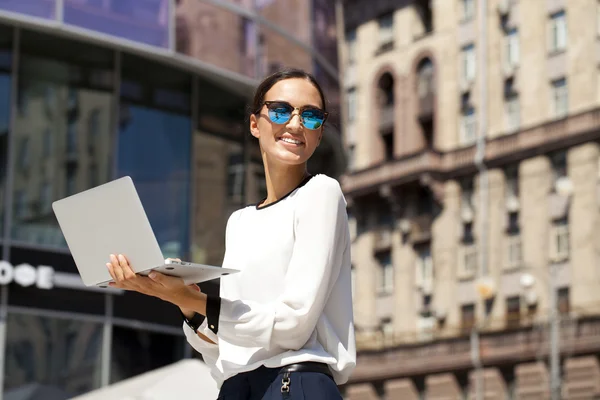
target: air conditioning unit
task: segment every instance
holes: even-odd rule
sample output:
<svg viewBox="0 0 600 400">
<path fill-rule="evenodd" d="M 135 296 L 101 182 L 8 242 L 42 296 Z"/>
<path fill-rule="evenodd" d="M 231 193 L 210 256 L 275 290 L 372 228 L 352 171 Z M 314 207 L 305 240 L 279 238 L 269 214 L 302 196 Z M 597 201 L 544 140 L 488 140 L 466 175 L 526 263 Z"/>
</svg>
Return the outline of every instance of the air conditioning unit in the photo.
<svg viewBox="0 0 600 400">
<path fill-rule="evenodd" d="M 499 0 L 499 2 L 497 8 L 498 12 L 500 15 L 501 16 L 507 16 L 510 10 L 510 0 Z"/>
</svg>

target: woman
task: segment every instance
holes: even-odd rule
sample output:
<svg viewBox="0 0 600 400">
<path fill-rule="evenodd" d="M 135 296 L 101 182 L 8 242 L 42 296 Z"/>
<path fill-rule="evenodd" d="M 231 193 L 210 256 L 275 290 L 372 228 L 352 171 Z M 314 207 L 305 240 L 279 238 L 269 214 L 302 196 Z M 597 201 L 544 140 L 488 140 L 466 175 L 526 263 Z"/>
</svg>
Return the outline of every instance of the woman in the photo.
<svg viewBox="0 0 600 400">
<path fill-rule="evenodd" d="M 196 285 L 187 286 L 178 278 L 152 273 L 149 277 L 135 276 L 123 255 L 113 256 L 107 265 L 117 287 L 155 296 L 179 306 L 184 318 L 183 329 L 190 344 L 202 354 L 220 388 L 219 400 L 342 399 L 336 384 L 345 384 L 356 362 L 352 306 L 350 260 L 350 242 L 345 201 L 338 182 L 323 175 L 309 176 L 306 165 L 322 138 L 323 126 L 327 117 L 325 95 L 313 76 L 300 70 L 284 70 L 268 77 L 257 87 L 250 119 L 250 132 L 259 141 L 266 177 L 267 197 L 259 203 L 236 211 L 228 220 L 226 232 L 226 250 L 223 266 L 241 271 L 221 279 L 220 297 L 206 296 Z"/>
</svg>

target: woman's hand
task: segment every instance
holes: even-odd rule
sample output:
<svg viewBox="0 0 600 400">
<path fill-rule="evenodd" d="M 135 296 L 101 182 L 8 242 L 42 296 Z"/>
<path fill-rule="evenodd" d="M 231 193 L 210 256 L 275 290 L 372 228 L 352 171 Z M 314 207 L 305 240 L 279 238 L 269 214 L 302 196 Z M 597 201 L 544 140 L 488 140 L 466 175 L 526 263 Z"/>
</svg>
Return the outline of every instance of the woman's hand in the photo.
<svg viewBox="0 0 600 400">
<path fill-rule="evenodd" d="M 197 296 L 201 289 L 196 285 L 186 285 L 181 278 L 169 276 L 153 271 L 147 277 L 139 275 L 134 272 L 125 256 L 110 254 L 110 263 L 106 264 L 110 274 L 114 282 L 109 283 L 110 286 L 126 290 L 139 292 L 146 295 L 153 296 L 172 303 L 181 307 L 185 304 L 189 303 L 192 297 Z"/>
</svg>

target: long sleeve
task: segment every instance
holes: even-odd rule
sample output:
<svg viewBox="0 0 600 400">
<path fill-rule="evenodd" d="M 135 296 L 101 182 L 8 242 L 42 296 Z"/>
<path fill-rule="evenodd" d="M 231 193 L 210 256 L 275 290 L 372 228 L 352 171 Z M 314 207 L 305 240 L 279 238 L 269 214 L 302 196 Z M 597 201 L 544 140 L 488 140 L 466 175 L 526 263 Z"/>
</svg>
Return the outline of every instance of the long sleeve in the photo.
<svg viewBox="0 0 600 400">
<path fill-rule="evenodd" d="M 189 344 L 198 352 L 202 354 L 205 359 L 208 358 L 214 363 L 218 357 L 219 353 L 218 342 L 217 336 L 208 328 L 206 318 L 197 330 L 199 332 L 217 344 L 210 343 L 202 339 L 184 322 L 183 325 L 183 330 Z"/>
<path fill-rule="evenodd" d="M 294 217 L 294 242 L 292 255 L 286 273 L 281 294 L 276 300 L 266 304 L 250 301 L 221 299 L 216 303 L 220 310 L 217 321 L 209 315 L 207 319 L 221 339 L 238 346 L 249 347 L 261 347 L 268 350 L 273 347 L 294 350 L 300 349 L 310 338 L 322 313 L 333 286 L 337 280 L 342 263 L 344 250 L 349 240 L 346 203 L 339 185 L 334 179 L 324 179 L 306 188 L 298 200 Z M 206 309 L 214 308 L 209 304 Z M 208 302 L 215 304 L 214 299 Z"/>
</svg>

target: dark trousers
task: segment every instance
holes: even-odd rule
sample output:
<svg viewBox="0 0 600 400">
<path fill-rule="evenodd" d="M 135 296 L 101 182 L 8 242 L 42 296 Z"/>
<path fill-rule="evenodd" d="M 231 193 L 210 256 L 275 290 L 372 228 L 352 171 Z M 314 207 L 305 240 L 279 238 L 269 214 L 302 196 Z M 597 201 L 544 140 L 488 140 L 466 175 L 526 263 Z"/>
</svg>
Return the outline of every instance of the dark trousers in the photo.
<svg viewBox="0 0 600 400">
<path fill-rule="evenodd" d="M 313 372 L 295 372 L 289 373 L 289 378 L 279 371 L 279 368 L 271 368 L 261 367 L 255 370 L 236 375 L 226 380 L 221 388 L 218 400 L 342 400 L 341 395 L 333 379 L 326 374 Z"/>
</svg>

